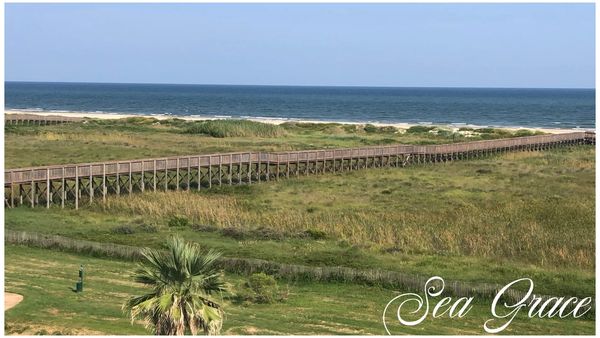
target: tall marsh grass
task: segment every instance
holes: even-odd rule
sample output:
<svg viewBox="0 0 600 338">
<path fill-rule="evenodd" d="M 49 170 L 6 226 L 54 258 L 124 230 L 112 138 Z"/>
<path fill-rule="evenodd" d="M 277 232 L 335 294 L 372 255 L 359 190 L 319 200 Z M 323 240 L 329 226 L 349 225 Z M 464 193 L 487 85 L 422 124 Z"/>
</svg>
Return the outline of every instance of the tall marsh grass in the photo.
<svg viewBox="0 0 600 338">
<path fill-rule="evenodd" d="M 192 122 L 184 129 L 184 133 L 191 134 L 201 134 L 219 138 L 230 137 L 277 137 L 285 135 L 286 133 L 285 129 L 277 125 L 257 122 L 246 120 L 210 120 L 208 121 Z"/>
<path fill-rule="evenodd" d="M 391 253 L 453 255 L 481 257 L 502 260 L 506 259 L 544 266 L 577 266 L 583 268 L 593 268 L 595 259 L 594 236 L 595 199 L 593 194 L 595 165 L 593 148 L 581 148 L 570 152 L 566 150 L 512 153 L 496 159 L 455 163 L 450 166 L 419 167 L 378 171 L 369 170 L 334 176 L 317 176 L 261 185 L 215 188 L 206 193 L 160 192 L 123 197 L 112 196 L 102 207 L 106 212 L 141 216 L 160 224 L 174 216 L 183 216 L 195 224 L 220 228 L 255 229 L 261 227 L 288 234 L 297 234 L 311 229 L 352 244 Z"/>
</svg>

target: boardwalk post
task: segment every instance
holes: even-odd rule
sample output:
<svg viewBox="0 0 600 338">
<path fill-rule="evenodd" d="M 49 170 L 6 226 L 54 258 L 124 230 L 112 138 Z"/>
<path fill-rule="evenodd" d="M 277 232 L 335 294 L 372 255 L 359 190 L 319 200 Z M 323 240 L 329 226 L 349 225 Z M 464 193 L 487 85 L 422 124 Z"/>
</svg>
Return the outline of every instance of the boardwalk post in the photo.
<svg viewBox="0 0 600 338">
<path fill-rule="evenodd" d="M 168 175 L 168 159 L 164 159 L 165 163 L 165 192 L 168 191 L 168 180 L 169 182 Z"/>
<path fill-rule="evenodd" d="M 31 195 L 31 207 L 33 208 L 35 205 L 35 198 L 34 198 L 36 193 L 35 190 L 34 172 L 34 169 L 32 169 L 31 172 L 31 187 L 30 191 Z"/>
<path fill-rule="evenodd" d="M 64 208 L 66 195 L 65 197 L 66 192 L 65 187 L 65 168 L 63 165 L 62 169 L 62 173 L 61 190 L 61 208 Z"/>
<path fill-rule="evenodd" d="M 270 179 L 270 153 L 267 153 L 267 157 L 266 170 L 266 181 L 269 181 Z"/>
<path fill-rule="evenodd" d="M 219 155 L 219 178 L 218 183 L 219 181 L 219 186 L 223 185 L 222 184 L 222 155 Z"/>
<path fill-rule="evenodd" d="M 180 180 L 179 174 L 180 164 L 180 159 L 178 156 L 176 163 L 176 189 L 178 192 L 179 188 Z"/>
<path fill-rule="evenodd" d="M 336 171 L 336 152 L 337 151 L 333 150 L 333 158 L 332 160 L 333 164 L 332 168 L 333 166 L 333 173 L 337 172 Z"/>
<path fill-rule="evenodd" d="M 116 164 L 116 189 L 117 195 L 120 195 L 120 184 L 121 186 L 120 177 L 120 164 L 118 161 Z"/>
<path fill-rule="evenodd" d="M 143 161 L 141 161 L 141 191 L 144 192 L 145 190 L 145 162 Z"/>
<path fill-rule="evenodd" d="M 211 162 L 212 156 L 209 156 L 208 171 L 209 184 L 209 188 L 213 187 L 212 186 L 212 164 Z"/>
<path fill-rule="evenodd" d="M 261 168 L 262 152 L 258 152 L 257 154 L 258 158 L 257 171 L 257 180 L 260 184 L 261 178 Z"/>
<path fill-rule="evenodd" d="M 103 166 L 102 182 L 102 186 L 103 202 L 104 204 L 106 201 L 106 195 L 107 191 L 106 184 L 106 163 L 104 163 Z"/>
<path fill-rule="evenodd" d="M 238 164 L 238 184 L 242 184 L 242 153 L 238 154 L 239 161 Z"/>
<path fill-rule="evenodd" d="M 287 157 L 286 168 L 286 177 L 289 178 L 290 168 L 290 152 L 287 152 L 286 157 Z"/>
<path fill-rule="evenodd" d="M 252 182 L 252 153 L 248 153 L 249 158 L 248 163 L 248 184 L 251 184 Z"/>
<path fill-rule="evenodd" d="M 229 156 L 229 173 L 228 175 L 229 185 L 232 185 L 233 169 L 233 158 L 231 153 Z"/>
<path fill-rule="evenodd" d="M 11 207 L 13 208 L 15 207 L 14 202 L 14 173 L 12 170 L 10 173 L 11 181 L 10 185 L 11 195 Z"/>
<path fill-rule="evenodd" d="M 51 169 L 47 168 L 46 175 L 46 206 L 49 210 L 50 206 L 50 170 Z"/>
<path fill-rule="evenodd" d="M 201 158 L 202 157 L 198 156 L 198 173 L 197 177 L 198 181 L 197 190 L 200 191 L 201 183 Z"/>
<path fill-rule="evenodd" d="M 76 173 L 75 178 L 76 176 L 75 185 L 75 208 L 78 209 L 79 201 L 79 173 L 78 166 L 76 166 Z"/>
<path fill-rule="evenodd" d="M 186 191 L 188 191 L 190 190 L 190 186 L 191 168 L 191 159 L 189 156 L 187 159 L 188 166 L 187 167 L 187 182 Z"/>
<path fill-rule="evenodd" d="M 128 164 L 130 165 L 128 166 L 129 172 L 129 185 L 128 194 L 131 195 L 133 186 L 132 179 L 132 163 L 131 160 Z"/>
<path fill-rule="evenodd" d="M 153 191 L 156 192 L 157 186 L 157 162 L 155 159 L 153 162 Z"/>
<path fill-rule="evenodd" d="M 279 181 L 280 169 L 280 156 L 281 155 L 277 154 L 277 163 L 276 176 L 277 174 L 276 180 Z"/>
<path fill-rule="evenodd" d="M 92 173 L 93 168 L 91 164 L 89 167 L 89 203 L 92 204 L 93 202 L 93 193 L 94 195 L 93 186 L 93 171 Z"/>
</svg>

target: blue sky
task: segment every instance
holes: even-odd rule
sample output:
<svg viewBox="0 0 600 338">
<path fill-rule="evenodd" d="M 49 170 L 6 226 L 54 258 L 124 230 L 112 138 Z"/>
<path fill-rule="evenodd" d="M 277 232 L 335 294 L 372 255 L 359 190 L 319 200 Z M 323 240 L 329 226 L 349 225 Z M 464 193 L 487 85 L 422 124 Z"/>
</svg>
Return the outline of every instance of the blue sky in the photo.
<svg viewBox="0 0 600 338">
<path fill-rule="evenodd" d="M 5 4 L 5 74 L 8 81 L 43 81 L 291 85 L 407 86 L 464 87 L 595 87 L 595 63 L 594 4 Z"/>
</svg>

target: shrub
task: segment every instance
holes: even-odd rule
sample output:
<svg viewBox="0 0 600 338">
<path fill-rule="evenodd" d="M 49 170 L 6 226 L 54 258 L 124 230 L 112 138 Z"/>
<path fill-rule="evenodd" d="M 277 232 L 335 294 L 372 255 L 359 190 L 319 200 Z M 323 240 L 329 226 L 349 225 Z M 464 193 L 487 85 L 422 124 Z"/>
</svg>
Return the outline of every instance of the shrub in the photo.
<svg viewBox="0 0 600 338">
<path fill-rule="evenodd" d="M 233 227 L 226 227 L 222 229 L 221 230 L 221 235 L 232 238 L 237 240 L 241 240 L 247 237 L 248 233 L 245 231 L 239 228 Z"/>
<path fill-rule="evenodd" d="M 315 240 L 322 240 L 327 238 L 327 234 L 323 231 L 315 229 L 307 229 L 304 233 L 309 237 Z"/>
<path fill-rule="evenodd" d="M 493 128 L 478 128 L 480 129 L 475 129 L 475 132 L 482 133 L 494 133 L 495 131 L 495 129 Z"/>
<path fill-rule="evenodd" d="M 243 285 L 243 289 L 239 296 L 243 301 L 248 301 L 256 303 L 268 304 L 277 301 L 282 301 L 285 299 L 285 295 L 281 294 L 276 280 L 273 276 L 261 272 L 252 274 L 248 279 L 248 281 Z"/>
<path fill-rule="evenodd" d="M 190 224 L 189 220 L 185 217 L 181 216 L 173 216 L 169 219 L 168 224 L 168 226 L 171 227 L 186 227 L 190 225 Z"/>
<path fill-rule="evenodd" d="M 368 133 L 374 133 L 378 131 L 378 128 L 375 126 L 371 124 L 368 124 L 364 126 L 363 130 Z"/>
<path fill-rule="evenodd" d="M 417 125 L 419 126 L 412 126 L 406 130 L 406 133 L 412 133 L 410 134 L 421 133 L 426 133 L 436 128 L 433 126 L 421 126 Z"/>
<path fill-rule="evenodd" d="M 112 229 L 111 232 L 115 234 L 126 234 L 124 235 L 133 234 L 135 231 L 130 226 L 124 225 L 126 226 L 119 226 Z"/>
<path fill-rule="evenodd" d="M 142 232 L 150 233 L 154 233 L 158 232 L 158 227 L 155 225 L 142 223 L 139 227 Z"/>
<path fill-rule="evenodd" d="M 312 207 L 309 207 L 306 209 L 307 213 L 313 213 L 319 209 L 316 207 L 310 206 Z"/>
</svg>

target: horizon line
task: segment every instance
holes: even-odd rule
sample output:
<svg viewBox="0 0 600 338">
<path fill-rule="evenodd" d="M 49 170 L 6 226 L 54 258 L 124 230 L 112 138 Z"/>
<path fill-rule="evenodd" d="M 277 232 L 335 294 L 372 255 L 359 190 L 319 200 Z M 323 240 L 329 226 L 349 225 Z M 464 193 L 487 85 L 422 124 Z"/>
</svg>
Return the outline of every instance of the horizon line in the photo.
<svg viewBox="0 0 600 338">
<path fill-rule="evenodd" d="M 171 83 L 149 82 L 93 82 L 71 81 L 55 81 L 5 80 L 4 83 L 35 83 L 58 84 L 108 84 L 125 85 L 167 85 L 202 86 L 235 86 L 258 87 L 326 87 L 349 88 L 417 88 L 440 89 L 550 89 L 595 90 L 595 87 L 519 87 L 469 86 L 404 86 L 382 85 L 304 85 L 282 84 L 231 84 L 189 83 Z"/>
</svg>

